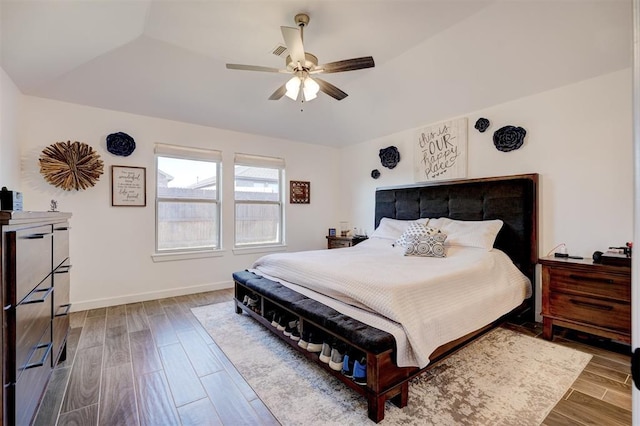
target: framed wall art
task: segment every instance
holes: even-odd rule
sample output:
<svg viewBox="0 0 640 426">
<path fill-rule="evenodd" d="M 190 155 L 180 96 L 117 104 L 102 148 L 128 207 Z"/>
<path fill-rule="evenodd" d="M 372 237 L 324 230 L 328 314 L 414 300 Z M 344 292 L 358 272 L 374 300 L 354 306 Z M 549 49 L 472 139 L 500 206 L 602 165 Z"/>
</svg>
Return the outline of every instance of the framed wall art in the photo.
<svg viewBox="0 0 640 426">
<path fill-rule="evenodd" d="M 310 182 L 306 181 L 290 181 L 290 204 L 310 204 Z"/>
<path fill-rule="evenodd" d="M 414 181 L 419 182 L 424 182 L 465 178 L 467 170 L 467 118 L 461 118 L 428 126 L 418 130 L 415 135 L 413 141 L 415 154 L 414 159 Z"/>
<path fill-rule="evenodd" d="M 112 206 L 121 206 L 142 207 L 146 206 L 146 168 L 142 167 L 122 166 L 111 166 L 112 176 L 111 186 L 112 192 Z"/>
</svg>

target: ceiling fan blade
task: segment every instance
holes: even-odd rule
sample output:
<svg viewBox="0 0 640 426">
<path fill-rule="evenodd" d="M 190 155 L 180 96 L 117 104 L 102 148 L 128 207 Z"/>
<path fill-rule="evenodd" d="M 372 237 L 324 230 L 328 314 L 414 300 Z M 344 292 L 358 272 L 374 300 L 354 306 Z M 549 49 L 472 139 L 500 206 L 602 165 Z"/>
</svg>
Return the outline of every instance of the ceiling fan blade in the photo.
<svg viewBox="0 0 640 426">
<path fill-rule="evenodd" d="M 373 58 L 370 56 L 365 57 L 355 58 L 352 59 L 343 60 L 325 64 L 317 67 L 316 70 L 320 69 L 325 73 L 333 73 L 356 70 L 374 67 L 375 65 Z"/>
<path fill-rule="evenodd" d="M 280 86 L 269 98 L 269 100 L 278 100 L 282 98 L 285 94 L 287 90 L 286 85 L 285 83 L 284 85 Z"/>
<path fill-rule="evenodd" d="M 268 72 L 279 73 L 288 73 L 288 71 L 275 68 L 260 66 L 249 65 L 237 64 L 226 64 L 227 69 L 239 70 L 254 71 Z"/>
<path fill-rule="evenodd" d="M 314 76 L 313 78 L 318 84 L 320 88 L 319 90 L 332 97 L 337 100 L 341 100 L 347 97 L 348 94 L 330 83 L 324 80 L 318 78 Z"/>
<path fill-rule="evenodd" d="M 281 29 L 284 41 L 290 53 L 291 58 L 294 63 L 299 63 L 304 67 L 306 60 L 301 34 L 299 28 L 295 28 L 282 26 Z"/>
</svg>

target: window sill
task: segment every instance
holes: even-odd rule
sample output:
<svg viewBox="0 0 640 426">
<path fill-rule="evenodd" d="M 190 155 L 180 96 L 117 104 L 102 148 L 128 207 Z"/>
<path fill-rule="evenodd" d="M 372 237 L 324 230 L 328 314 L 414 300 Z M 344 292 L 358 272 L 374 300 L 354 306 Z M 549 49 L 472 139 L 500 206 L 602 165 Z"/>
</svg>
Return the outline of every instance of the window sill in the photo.
<svg viewBox="0 0 640 426">
<path fill-rule="evenodd" d="M 273 246 L 250 247 L 236 248 L 233 249 L 233 253 L 236 255 L 250 254 L 254 254 L 272 252 L 279 252 L 286 251 L 286 245 L 277 245 Z"/>
<path fill-rule="evenodd" d="M 153 262 L 162 262 L 184 260 L 207 258 L 216 257 L 221 257 L 225 254 L 225 250 L 207 250 L 205 251 L 179 252 L 165 253 L 156 253 L 151 255 Z"/>
</svg>

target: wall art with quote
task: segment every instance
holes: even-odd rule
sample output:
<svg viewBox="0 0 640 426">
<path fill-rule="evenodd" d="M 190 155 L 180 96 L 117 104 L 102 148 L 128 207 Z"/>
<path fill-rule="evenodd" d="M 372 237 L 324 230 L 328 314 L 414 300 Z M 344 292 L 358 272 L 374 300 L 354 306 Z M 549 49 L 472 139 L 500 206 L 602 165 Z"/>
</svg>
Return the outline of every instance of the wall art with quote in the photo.
<svg viewBox="0 0 640 426">
<path fill-rule="evenodd" d="M 121 206 L 142 207 L 146 206 L 146 168 L 142 167 L 120 166 L 111 166 L 112 174 L 112 206 Z"/>
<path fill-rule="evenodd" d="M 467 171 L 467 118 L 461 118 L 427 126 L 416 131 L 413 142 L 414 146 L 414 181 L 419 182 L 424 182 L 465 178 Z"/>
</svg>

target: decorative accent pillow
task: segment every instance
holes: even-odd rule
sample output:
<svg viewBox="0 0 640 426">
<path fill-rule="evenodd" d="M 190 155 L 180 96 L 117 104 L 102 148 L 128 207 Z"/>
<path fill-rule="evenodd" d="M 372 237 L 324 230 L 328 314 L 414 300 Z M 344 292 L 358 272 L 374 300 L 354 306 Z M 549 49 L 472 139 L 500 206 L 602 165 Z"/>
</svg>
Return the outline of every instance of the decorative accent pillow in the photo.
<svg viewBox="0 0 640 426">
<path fill-rule="evenodd" d="M 428 223 L 429 226 L 438 228 L 447 235 L 447 245 L 473 247 L 482 248 L 486 250 L 491 250 L 498 234 L 503 225 L 503 221 L 498 219 L 481 221 L 469 221 L 455 220 L 444 217 L 443 218 L 431 219 Z"/>
<path fill-rule="evenodd" d="M 446 257 L 444 245 L 447 235 L 441 232 L 437 232 L 432 235 L 418 235 L 408 236 L 406 239 L 404 256 L 410 256 L 437 257 Z"/>
<path fill-rule="evenodd" d="M 409 224 L 406 229 L 400 237 L 395 241 L 395 245 L 403 247 L 406 247 L 407 239 L 412 236 L 426 236 L 434 234 L 439 230 L 426 226 L 426 223 L 415 222 Z"/>
<path fill-rule="evenodd" d="M 430 220 L 426 218 L 415 220 L 400 220 L 383 217 L 378 226 L 371 235 L 370 238 L 376 238 L 389 239 L 393 241 L 397 240 L 411 223 L 420 223 L 424 225 Z"/>
</svg>

